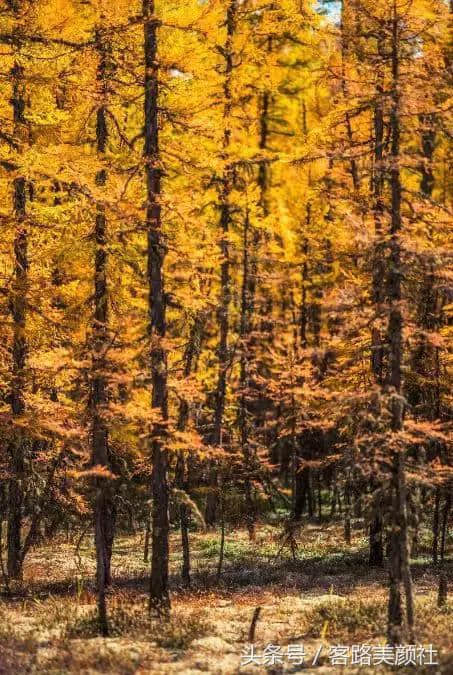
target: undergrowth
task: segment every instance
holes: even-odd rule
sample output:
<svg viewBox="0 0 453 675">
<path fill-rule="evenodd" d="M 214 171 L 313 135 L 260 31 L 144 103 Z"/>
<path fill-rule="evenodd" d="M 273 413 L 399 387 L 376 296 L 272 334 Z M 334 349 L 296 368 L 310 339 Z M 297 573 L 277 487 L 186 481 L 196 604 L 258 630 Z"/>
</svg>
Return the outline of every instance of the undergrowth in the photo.
<svg viewBox="0 0 453 675">
<path fill-rule="evenodd" d="M 109 612 L 109 636 L 114 637 L 122 637 L 126 636 L 152 642 L 161 647 L 172 650 L 182 650 L 187 648 L 193 640 L 206 636 L 213 629 L 200 611 L 193 611 L 189 613 L 173 613 L 168 620 L 156 620 L 149 615 L 142 604 L 119 604 L 112 605 Z M 97 610 L 93 608 L 83 616 L 78 618 L 67 626 L 66 635 L 67 639 L 82 638 L 93 638 L 99 635 L 99 624 Z"/>
</svg>

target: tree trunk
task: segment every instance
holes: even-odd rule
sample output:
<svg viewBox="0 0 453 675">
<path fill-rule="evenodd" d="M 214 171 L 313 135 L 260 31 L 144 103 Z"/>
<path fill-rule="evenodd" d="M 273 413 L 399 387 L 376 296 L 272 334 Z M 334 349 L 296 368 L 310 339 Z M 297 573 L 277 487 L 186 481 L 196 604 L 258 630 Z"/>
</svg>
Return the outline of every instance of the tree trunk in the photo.
<svg viewBox="0 0 453 675">
<path fill-rule="evenodd" d="M 241 301 L 241 313 L 239 334 L 241 343 L 240 378 L 240 395 L 238 420 L 241 437 L 241 444 L 243 459 L 245 506 L 245 518 L 250 540 L 255 538 L 255 523 L 256 517 L 252 483 L 253 465 L 252 467 L 253 457 L 249 441 L 250 425 L 249 419 L 250 415 L 250 407 L 248 402 L 250 397 L 249 357 L 250 343 L 250 327 L 253 301 L 250 275 L 252 271 L 250 267 L 250 225 L 248 208 L 244 219 L 243 241 L 243 271 Z"/>
<path fill-rule="evenodd" d="M 200 353 L 202 337 L 204 330 L 205 322 L 207 318 L 205 312 L 199 312 L 194 319 L 184 357 L 184 377 L 187 378 L 197 367 L 198 358 Z M 179 507 L 182 553 L 183 553 L 181 574 L 184 585 L 188 588 L 191 584 L 190 571 L 190 543 L 189 536 L 190 510 L 182 500 Z M 182 452 L 177 460 L 175 481 L 178 487 L 188 493 L 190 489 L 190 456 L 188 460 Z M 178 423 L 178 430 L 184 431 L 188 421 L 190 409 L 187 400 L 182 399 L 180 405 Z"/>
<path fill-rule="evenodd" d="M 384 77 L 382 65 L 378 65 L 375 103 L 373 112 L 374 124 L 374 145 L 373 190 L 375 237 L 373 268 L 373 282 L 372 295 L 374 303 L 379 307 L 385 300 L 385 286 L 383 282 L 385 277 L 385 266 L 383 232 L 383 222 L 385 207 L 383 195 L 385 179 L 384 158 L 384 131 L 385 127 L 384 116 Z M 373 373 L 378 383 L 383 383 L 383 348 L 380 334 L 378 330 L 378 335 L 373 336 L 372 355 Z M 383 37 L 380 33 L 378 40 L 378 53 L 383 59 Z"/>
<path fill-rule="evenodd" d="M 211 442 L 213 446 L 222 446 L 223 419 L 225 406 L 227 383 L 227 374 L 229 363 L 229 316 L 231 295 L 230 282 L 230 266 L 229 233 L 231 217 L 231 194 L 233 187 L 233 167 L 228 160 L 228 155 L 231 142 L 231 118 L 232 104 L 231 81 L 233 69 L 233 38 L 236 26 L 237 0 L 230 0 L 227 11 L 226 23 L 227 35 L 223 53 L 225 57 L 224 108 L 223 115 L 224 127 L 222 159 L 225 163 L 221 180 L 220 197 L 220 248 L 222 259 L 220 271 L 220 299 L 218 311 L 219 335 L 218 360 L 218 374 L 215 401 L 214 419 Z M 207 497 L 205 519 L 207 526 L 214 526 L 217 516 L 218 494 L 218 479 L 216 467 L 212 465 L 210 473 L 210 490 Z"/>
<path fill-rule="evenodd" d="M 450 510 L 451 508 L 451 492 L 450 490 L 446 493 L 442 521 L 441 543 L 440 550 L 440 558 L 442 563 L 444 562 L 446 547 L 446 538 L 448 526 Z"/>
<path fill-rule="evenodd" d="M 158 41 L 157 37 L 158 21 L 155 16 L 154 0 L 143 0 L 144 34 L 145 89 L 144 106 L 144 152 L 147 202 L 146 211 L 146 226 L 148 243 L 147 256 L 147 272 L 149 287 L 149 326 L 152 391 L 152 408 L 160 411 L 161 423 L 155 425 L 150 441 L 152 460 L 152 553 L 149 608 L 159 615 L 166 614 L 170 611 L 170 601 L 168 585 L 169 548 L 169 516 L 168 459 L 165 447 L 166 423 L 168 418 L 167 357 L 163 343 L 166 333 L 166 303 L 164 289 L 163 267 L 166 250 L 162 228 L 160 199 L 161 191 L 161 176 L 158 122 L 159 67 L 157 57 Z"/>
<path fill-rule="evenodd" d="M 94 312 L 92 328 L 93 338 L 91 398 L 92 434 L 92 464 L 110 471 L 108 428 L 105 419 L 105 413 L 108 402 L 108 389 L 106 352 L 108 348 L 109 336 L 108 324 L 109 320 L 107 270 L 107 223 L 104 203 L 99 199 L 96 206 L 96 216 L 94 232 L 95 250 L 94 275 Z M 106 588 L 111 582 L 111 559 L 114 531 L 115 512 L 113 491 L 110 478 L 96 478 L 95 515 L 95 540 L 97 569 L 96 573 L 97 581 L 99 620 L 101 633 L 108 636 L 108 626 L 106 600 Z M 98 57 L 97 82 L 100 104 L 97 110 L 96 135 L 96 148 L 98 161 L 101 166 L 94 179 L 98 188 L 105 188 L 107 181 L 107 172 L 104 165 L 108 134 L 106 117 L 107 109 L 108 80 L 110 64 L 109 51 L 101 26 L 96 29 L 95 41 Z"/>
<path fill-rule="evenodd" d="M 376 515 L 370 524 L 369 533 L 369 566 L 382 567 L 384 562 L 384 556 L 382 536 L 383 534 L 382 529 L 382 519 L 380 515 Z"/>
<path fill-rule="evenodd" d="M 321 470 L 318 470 L 317 475 L 317 497 L 318 517 L 320 523 L 322 520 L 322 501 L 321 480 Z"/>
<path fill-rule="evenodd" d="M 143 561 L 148 564 L 149 556 L 149 547 L 151 532 L 151 511 L 147 515 L 145 527 L 144 544 L 143 557 Z"/>
<path fill-rule="evenodd" d="M 348 5 L 347 0 L 342 0 L 341 7 L 341 53 L 342 57 L 341 62 L 341 83 L 343 96 L 346 103 L 349 101 L 349 88 L 345 68 L 346 63 L 348 60 L 349 43 L 350 37 L 347 32 L 348 24 Z M 354 191 L 357 193 L 360 187 L 360 182 L 357 163 L 353 156 L 350 160 L 350 170 Z M 345 115 L 346 130 L 351 154 L 353 153 L 353 133 L 352 129 L 351 116 L 347 109 Z"/>
<path fill-rule="evenodd" d="M 294 518 L 299 521 L 306 509 L 309 518 L 313 517 L 313 499 L 311 481 L 311 472 L 310 467 L 306 466 L 301 470 L 297 470 L 295 478 L 295 489 L 294 512 Z"/>
<path fill-rule="evenodd" d="M 384 78 L 381 64 L 377 73 L 376 96 L 374 108 L 374 157 L 373 188 L 375 239 L 373 258 L 372 298 L 378 314 L 380 313 L 380 308 L 385 299 L 385 268 L 383 230 L 383 220 L 385 209 L 383 196 L 385 175 L 384 166 Z M 377 512 L 370 524 L 369 535 L 369 566 L 383 567 L 384 556 L 383 545 L 383 522 L 381 514 Z M 371 368 L 376 383 L 382 386 L 384 377 L 384 345 L 379 325 L 374 325 L 372 329 L 371 342 Z M 383 47 L 383 37 L 380 33 L 378 40 L 378 51 L 382 59 Z M 378 480 L 373 480 L 373 488 L 378 489 Z M 381 508 L 377 505 L 377 511 Z"/>
<path fill-rule="evenodd" d="M 396 433 L 402 429 L 403 423 L 404 400 L 401 394 L 402 364 L 402 336 L 403 326 L 401 280 L 401 248 L 400 233 L 402 228 L 401 207 L 400 146 L 399 22 L 400 18 L 397 12 L 396 0 L 393 0 L 392 17 L 392 78 L 391 109 L 392 159 L 390 171 L 391 183 L 391 208 L 390 257 L 388 263 L 388 288 L 389 310 L 388 326 L 389 364 L 388 383 L 394 392 L 391 398 L 392 430 Z M 405 453 L 401 447 L 393 450 L 391 528 L 389 576 L 390 586 L 388 614 L 388 638 L 390 644 L 401 644 L 406 637 L 412 640 L 413 626 L 413 608 L 412 583 L 409 559 L 409 550 L 405 472 Z M 404 624 L 400 584 L 403 583 L 405 592 L 407 629 Z"/>
<path fill-rule="evenodd" d="M 306 235 L 303 241 L 302 252 L 304 257 L 302 265 L 301 276 L 301 296 L 300 319 L 300 327 L 301 347 L 305 350 L 308 346 L 308 339 L 307 335 L 308 321 L 307 287 L 308 285 L 308 255 L 309 249 L 307 236 Z M 311 205 L 308 203 L 306 216 L 307 230 L 311 220 Z"/>
<path fill-rule="evenodd" d="M 27 355 L 26 311 L 27 307 L 28 275 L 29 264 L 28 255 L 28 233 L 26 220 L 27 182 L 25 177 L 18 176 L 13 181 L 13 208 L 15 220 L 14 255 L 14 276 L 10 304 L 13 328 L 11 393 L 10 398 L 12 415 L 14 419 L 23 416 L 26 408 L 25 399 Z M 21 547 L 25 470 L 24 459 L 27 441 L 23 431 L 14 430 L 9 448 L 10 458 L 10 474 L 8 495 L 7 546 L 7 567 L 9 578 L 22 579 L 22 562 Z M 19 154 L 27 132 L 27 123 L 24 115 L 25 109 L 25 91 L 23 67 L 16 61 L 11 71 L 12 83 L 12 93 L 11 102 L 13 110 L 14 133 Z M 20 3 L 16 2 L 10 7 L 17 14 L 20 9 Z"/>
<path fill-rule="evenodd" d="M 433 563 L 436 564 L 438 563 L 439 535 L 440 508 L 441 495 L 441 491 L 440 487 L 436 487 L 435 496 L 434 510 L 433 521 L 433 532 L 432 555 Z"/>
</svg>

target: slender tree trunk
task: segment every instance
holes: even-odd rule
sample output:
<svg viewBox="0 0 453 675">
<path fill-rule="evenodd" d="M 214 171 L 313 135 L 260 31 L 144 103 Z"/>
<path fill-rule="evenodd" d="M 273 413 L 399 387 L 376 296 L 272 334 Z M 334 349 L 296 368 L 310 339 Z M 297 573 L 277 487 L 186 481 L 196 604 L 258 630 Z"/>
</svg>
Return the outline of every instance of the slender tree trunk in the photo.
<svg viewBox="0 0 453 675">
<path fill-rule="evenodd" d="M 436 564 L 438 563 L 439 535 L 440 508 L 441 495 L 441 491 L 440 487 L 436 487 L 433 520 L 433 532 L 432 555 L 433 563 Z"/>
<path fill-rule="evenodd" d="M 188 589 L 191 584 L 191 567 L 190 550 L 189 527 L 189 523 L 190 521 L 188 507 L 181 503 L 180 508 L 180 520 L 181 534 L 182 556 L 182 560 L 181 575 L 183 583 Z"/>
<path fill-rule="evenodd" d="M 392 17 L 392 83 L 391 106 L 391 129 L 392 139 L 390 176 L 391 180 L 391 207 L 390 258 L 388 264 L 388 288 L 389 310 L 388 328 L 389 364 L 388 383 L 394 392 L 391 399 L 392 429 L 397 434 L 403 427 L 404 400 L 401 393 L 403 348 L 402 339 L 403 326 L 401 280 L 401 243 L 400 239 L 402 226 L 401 209 L 400 140 L 399 27 L 400 18 L 397 12 L 396 0 L 393 0 Z M 388 614 L 388 639 L 391 644 L 401 644 L 406 637 L 412 638 L 413 626 L 413 608 L 412 583 L 409 559 L 409 549 L 405 471 L 405 453 L 401 447 L 393 450 L 391 527 L 389 576 L 390 586 Z M 404 624 L 401 591 L 402 582 L 405 590 L 407 631 Z"/>
<path fill-rule="evenodd" d="M 304 351 L 308 346 L 308 338 L 307 334 L 308 324 L 308 305 L 307 301 L 308 281 L 308 258 L 309 248 L 307 235 L 305 236 L 303 241 L 302 252 L 304 257 L 303 260 L 301 272 L 301 296 L 300 319 L 300 328 L 301 346 Z M 306 219 L 307 231 L 311 221 L 311 204 L 307 204 Z"/>
<path fill-rule="evenodd" d="M 437 604 L 439 608 L 444 606 L 447 604 L 448 594 L 448 581 L 446 571 L 442 569 L 439 576 L 438 589 L 438 593 Z"/>
<path fill-rule="evenodd" d="M 415 383 L 411 388 L 411 397 L 410 402 L 415 408 L 417 413 L 432 420 L 439 416 L 440 410 L 440 398 L 437 385 L 438 379 L 438 348 L 432 345 L 427 338 L 427 333 L 436 329 L 439 324 L 439 318 L 437 310 L 437 301 L 435 259 L 430 255 L 422 261 L 422 275 L 417 318 L 418 328 L 417 342 L 412 362 L 412 367 L 416 374 Z M 429 203 L 432 197 L 435 181 L 434 173 L 432 164 L 436 137 L 436 120 L 434 115 L 420 115 L 422 159 L 420 163 L 420 193 L 422 198 Z M 427 231 L 428 239 L 432 239 L 432 227 L 428 224 Z"/>
<path fill-rule="evenodd" d="M 322 485 L 321 476 L 321 472 L 322 471 L 318 470 L 317 475 L 317 496 L 318 518 L 320 523 L 322 520 L 322 496 L 321 483 Z"/>
<path fill-rule="evenodd" d="M 341 7 L 341 52 L 342 56 L 341 63 L 341 83 L 343 96 L 346 103 L 349 101 L 349 89 L 346 71 L 346 64 L 348 60 L 348 56 L 349 49 L 348 44 L 351 36 L 347 33 L 348 26 L 347 22 L 348 16 L 348 4 L 347 0 L 342 0 Z M 354 191 L 358 192 L 360 186 L 360 182 L 357 163 L 353 156 L 350 160 L 350 169 Z M 346 109 L 345 118 L 346 129 L 351 155 L 353 152 L 353 133 L 350 113 Z"/>
<path fill-rule="evenodd" d="M 92 430 L 92 464 L 110 470 L 108 429 L 105 419 L 105 413 L 108 402 L 108 390 L 106 353 L 109 341 L 109 320 L 107 270 L 107 223 L 104 203 L 99 199 L 97 203 L 94 233 L 95 249 L 94 276 L 94 312 L 92 329 L 93 339 L 91 402 Z M 106 601 L 106 588 L 111 582 L 111 559 L 114 531 L 115 512 L 113 491 L 110 479 L 96 478 L 95 512 L 94 517 L 95 524 L 96 570 L 100 629 L 104 636 L 108 635 L 108 625 Z M 108 134 L 107 121 L 108 71 L 111 66 L 109 48 L 101 26 L 96 29 L 95 39 L 98 56 L 97 78 L 99 102 L 96 127 L 96 147 L 98 160 L 101 166 L 95 177 L 96 184 L 100 189 L 105 188 L 107 181 L 107 172 L 104 165 Z"/>
<path fill-rule="evenodd" d="M 449 518 L 451 506 L 451 498 L 452 500 L 451 490 L 449 490 L 446 495 L 445 498 L 444 508 L 442 516 L 442 530 L 441 535 L 440 558 L 442 563 L 444 562 L 446 547 L 446 538 L 448 527 Z"/>
<path fill-rule="evenodd" d="M 162 422 L 155 425 L 150 441 L 152 460 L 152 554 L 150 588 L 150 611 L 154 610 L 159 615 L 166 615 L 171 609 L 168 584 L 169 548 L 169 516 L 168 459 L 165 447 L 166 423 L 168 418 L 167 357 L 163 343 L 166 333 L 166 302 L 165 298 L 163 268 L 166 250 L 162 228 L 160 198 L 161 192 L 161 175 L 158 121 L 159 70 L 158 57 L 158 21 L 155 16 L 154 0 L 143 0 L 144 34 L 145 88 L 144 109 L 144 151 L 147 201 L 146 212 L 146 224 L 148 243 L 147 256 L 148 260 L 147 269 L 149 288 L 149 326 L 152 391 L 152 408 L 160 412 Z"/>
<path fill-rule="evenodd" d="M 12 416 L 18 418 L 24 415 L 26 407 L 25 400 L 27 356 L 28 351 L 26 326 L 29 258 L 28 260 L 28 232 L 26 220 L 27 190 L 27 182 L 25 177 L 17 176 L 13 183 L 13 207 L 15 222 L 14 253 L 14 276 L 10 304 L 13 328 L 11 393 L 10 397 Z M 7 567 L 9 578 L 18 579 L 22 578 L 22 560 L 21 549 L 25 470 L 24 461 L 27 442 L 24 432 L 15 429 L 9 448 L 10 458 L 10 477 L 8 489 L 7 552 Z M 12 86 L 11 102 L 13 111 L 14 133 L 19 154 L 27 133 L 27 123 L 25 117 L 25 89 L 23 68 L 17 60 L 11 70 Z M 20 2 L 10 3 L 10 9 L 18 15 L 20 9 Z"/>
<path fill-rule="evenodd" d="M 187 378 L 196 368 L 201 348 L 201 344 L 206 318 L 206 313 L 200 312 L 195 316 L 184 357 L 184 377 Z M 190 571 L 190 543 L 189 536 L 190 510 L 182 500 L 179 507 L 182 553 L 182 563 L 181 574 L 184 585 L 188 588 L 191 584 Z M 187 458 L 183 452 L 178 457 L 176 468 L 176 483 L 179 488 L 187 493 L 190 491 L 190 478 L 189 474 L 190 466 L 190 457 Z M 186 399 L 182 399 L 180 405 L 178 423 L 178 430 L 184 431 L 187 425 L 190 410 L 189 405 Z"/>
<path fill-rule="evenodd" d="M 382 567 L 384 562 L 384 554 L 382 536 L 383 538 L 382 518 L 380 514 L 375 515 L 370 524 L 369 533 L 369 566 Z"/>
<path fill-rule="evenodd" d="M 382 305 L 385 299 L 385 262 L 384 253 L 383 222 L 385 207 L 383 195 L 385 175 L 384 166 L 384 76 L 382 70 L 382 65 L 378 65 L 375 102 L 373 114 L 374 118 L 374 166 L 372 187 L 373 191 L 375 234 L 375 240 L 373 256 L 373 267 L 372 298 L 377 310 L 378 320 Z M 384 561 L 383 540 L 383 520 L 380 511 L 380 505 L 375 503 L 375 514 L 369 528 L 369 565 L 381 567 Z M 384 345 L 379 324 L 377 323 L 373 326 L 371 338 L 371 368 L 376 383 L 382 385 L 384 377 Z M 378 36 L 378 51 L 381 58 L 383 53 L 383 35 Z M 379 485 L 377 480 L 372 480 L 372 487 L 377 490 Z"/>
<path fill-rule="evenodd" d="M 16 178 L 14 182 L 14 207 L 16 219 L 16 234 L 14 244 L 15 274 L 11 307 L 13 318 L 13 364 L 11 401 L 12 413 L 14 417 L 19 417 L 25 413 L 25 373 L 27 353 L 26 328 L 26 301 L 28 278 L 28 237 L 25 223 L 26 183 L 24 178 Z M 10 447 L 11 475 L 9 483 L 8 508 L 7 546 L 8 556 L 8 573 L 11 578 L 16 579 L 22 577 L 21 546 L 22 517 L 24 494 L 23 490 L 24 470 L 24 457 L 26 440 L 22 432 L 15 431 Z"/>
<path fill-rule="evenodd" d="M 233 167 L 229 161 L 228 156 L 231 140 L 231 121 L 232 101 L 231 82 L 233 70 L 233 39 L 236 26 L 237 0 L 230 0 L 227 11 L 226 24 L 227 34 L 225 46 L 223 53 L 225 57 L 224 104 L 223 118 L 224 124 L 223 149 L 222 158 L 225 162 L 220 191 L 220 248 L 222 259 L 220 271 L 220 299 L 218 312 L 219 334 L 218 361 L 218 373 L 215 402 L 214 418 L 211 442 L 213 446 L 221 446 L 223 441 L 222 437 L 223 423 L 227 386 L 227 374 L 229 363 L 229 319 L 231 295 L 230 283 L 230 260 L 229 233 L 232 207 L 231 202 L 231 194 L 233 187 Z M 210 490 L 208 494 L 205 515 L 205 521 L 208 526 L 214 525 L 216 521 L 218 498 L 218 479 L 216 467 L 212 466 L 210 473 Z"/>
<path fill-rule="evenodd" d="M 385 266 L 383 232 L 383 220 L 385 211 L 384 194 L 385 171 L 384 166 L 384 131 L 385 127 L 384 118 L 384 75 L 382 71 L 382 65 L 380 65 L 377 72 L 376 93 L 373 115 L 374 119 L 374 152 L 373 191 L 375 234 L 375 240 L 373 266 L 373 280 L 372 295 L 374 303 L 379 308 L 385 300 Z M 383 347 L 380 332 L 376 327 L 372 342 L 372 370 L 377 382 L 382 384 L 383 378 Z M 381 34 L 378 39 L 378 51 L 383 59 L 383 38 Z"/>
<path fill-rule="evenodd" d="M 220 582 L 223 566 L 225 546 L 225 519 L 224 508 L 223 495 L 221 492 L 220 499 L 220 518 L 221 534 L 219 552 L 219 556 L 217 568 L 216 580 L 218 584 Z"/>
<path fill-rule="evenodd" d="M 147 515 L 145 527 L 144 543 L 143 556 L 143 561 L 148 564 L 149 556 L 149 548 L 151 533 L 151 511 Z"/>
<path fill-rule="evenodd" d="M 250 328 L 252 308 L 251 286 L 250 277 L 251 272 L 250 265 L 250 224 L 248 208 L 244 220 L 243 243 L 243 271 L 241 301 L 240 335 L 241 345 L 240 378 L 239 425 L 241 436 L 241 443 L 243 458 L 245 504 L 245 518 L 250 540 L 255 538 L 255 523 L 256 517 L 252 483 L 253 465 L 252 467 L 253 455 L 249 440 L 250 428 L 250 412 L 249 407 L 250 389 L 249 363 L 250 337 Z"/>
</svg>

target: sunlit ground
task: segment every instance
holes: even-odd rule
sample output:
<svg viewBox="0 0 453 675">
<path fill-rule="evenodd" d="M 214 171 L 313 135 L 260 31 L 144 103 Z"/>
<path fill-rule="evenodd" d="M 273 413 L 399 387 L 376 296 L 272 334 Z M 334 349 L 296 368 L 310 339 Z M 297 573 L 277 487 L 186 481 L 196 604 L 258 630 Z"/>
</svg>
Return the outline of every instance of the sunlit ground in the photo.
<svg viewBox="0 0 453 675">
<path fill-rule="evenodd" d="M 250 543 L 244 530 L 227 536 L 222 574 L 217 578 L 219 535 L 215 532 L 192 534 L 192 590 L 184 590 L 179 579 L 180 545 L 177 533 L 172 536 L 172 619 L 163 626 L 149 620 L 146 610 L 148 566 L 143 560 L 143 535 L 118 536 L 113 560 L 114 584 L 109 597 L 111 637 L 104 639 L 96 635 L 96 600 L 92 583 L 94 567 L 93 550 L 88 535 L 76 552 L 79 534 L 33 551 L 27 563 L 23 588 L 13 588 L 9 597 L 4 593 L 0 602 L 0 673 L 9 673 L 272 673 L 300 671 L 303 667 L 295 663 L 297 654 L 306 653 L 304 672 L 341 672 L 342 666 L 332 666 L 328 648 L 333 645 L 381 644 L 385 642 L 386 608 L 386 572 L 369 569 L 366 563 L 366 540 L 362 529 L 354 529 L 351 547 L 344 544 L 341 525 L 304 524 L 296 536 L 298 548 L 293 552 L 287 547 L 281 550 L 280 527 L 261 526 L 254 543 Z M 421 539 L 418 556 L 413 562 L 417 622 L 416 641 L 422 645 L 433 644 L 439 651 L 440 668 L 425 667 L 426 672 L 453 672 L 453 602 L 441 609 L 437 608 L 437 573 L 429 560 L 429 538 L 427 533 Z M 262 607 L 255 634 L 255 647 L 261 663 L 243 665 L 251 621 L 255 607 Z M 267 645 L 281 647 L 282 661 L 262 663 Z M 390 668 L 374 666 L 359 672 L 390 672 Z M 317 667 L 307 666 L 321 646 Z M 294 658 L 288 662 L 288 646 Z"/>
</svg>

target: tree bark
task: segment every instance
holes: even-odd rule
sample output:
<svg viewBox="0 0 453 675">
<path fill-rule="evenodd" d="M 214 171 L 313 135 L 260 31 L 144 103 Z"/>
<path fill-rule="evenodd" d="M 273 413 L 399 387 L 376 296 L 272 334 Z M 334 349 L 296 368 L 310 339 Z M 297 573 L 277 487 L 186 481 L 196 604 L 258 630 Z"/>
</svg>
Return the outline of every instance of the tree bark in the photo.
<svg viewBox="0 0 453 675">
<path fill-rule="evenodd" d="M 220 184 L 220 248 L 222 259 L 220 270 L 220 298 L 218 312 L 219 335 L 218 358 L 218 373 L 215 400 L 214 418 L 211 442 L 213 446 L 222 446 L 223 421 L 227 387 L 227 374 L 229 363 L 229 319 L 231 295 L 230 282 L 230 260 L 229 233 L 232 207 L 231 200 L 234 179 L 233 174 L 233 167 L 229 161 L 228 155 L 231 142 L 231 121 L 232 101 L 231 82 L 233 70 L 233 39 L 236 26 L 237 0 L 230 0 L 227 10 L 226 23 L 227 34 L 223 53 L 225 57 L 224 102 L 223 118 L 224 126 L 222 159 L 225 163 Z M 210 473 L 210 490 L 208 494 L 205 515 L 205 521 L 208 526 L 212 526 L 216 523 L 218 502 L 218 479 L 216 467 L 212 465 Z"/>
<path fill-rule="evenodd" d="M 106 355 L 109 343 L 109 322 L 107 264 L 107 224 L 105 204 L 99 199 L 96 206 L 96 215 L 94 231 L 95 252 L 94 271 L 94 311 L 92 328 L 93 338 L 91 397 L 92 439 L 92 464 L 107 470 L 111 470 L 108 431 L 105 415 L 108 398 L 107 362 Z M 110 478 L 100 477 L 96 479 L 96 489 L 94 515 L 96 559 L 97 565 L 96 570 L 100 632 L 105 636 L 109 633 L 106 600 L 106 588 L 111 582 L 111 558 L 114 534 L 115 510 L 113 490 Z M 96 173 L 95 178 L 96 185 L 104 192 L 107 181 L 107 172 L 105 166 L 105 156 L 108 139 L 107 114 L 108 79 L 111 66 L 109 49 L 103 29 L 101 25 L 96 29 L 95 40 L 98 58 L 97 81 L 99 105 L 97 109 L 96 130 L 96 148 L 98 161 L 101 167 Z"/>
<path fill-rule="evenodd" d="M 145 69 L 144 84 L 145 93 L 144 104 L 144 150 L 146 185 L 146 225 L 148 245 L 147 254 L 147 272 L 149 287 L 149 326 L 152 391 L 152 408 L 160 411 L 161 423 L 155 424 L 150 440 L 152 459 L 152 552 L 149 609 L 160 615 L 169 613 L 170 601 L 168 584 L 169 548 L 169 516 L 168 459 L 165 447 L 166 425 L 168 418 L 167 355 L 163 343 L 166 333 L 166 305 L 163 268 L 166 250 L 162 226 L 160 201 L 162 172 L 160 164 L 158 113 L 159 79 L 157 22 L 154 0 L 143 0 L 144 54 Z"/>
<path fill-rule="evenodd" d="M 26 382 L 27 354 L 28 349 L 26 326 L 29 259 L 28 258 L 28 230 L 26 220 L 27 190 L 26 177 L 18 176 L 13 181 L 13 209 L 15 221 L 14 254 L 14 277 L 10 301 L 13 329 L 11 393 L 10 394 L 11 410 L 13 418 L 19 418 L 24 415 L 26 408 L 25 396 Z M 27 441 L 23 432 L 15 429 L 9 446 L 10 462 L 10 475 L 8 493 L 7 548 L 7 568 L 9 577 L 13 579 L 22 579 L 22 523 L 24 502 L 25 456 Z M 11 102 L 13 111 L 14 132 L 19 154 L 27 132 L 27 123 L 24 115 L 26 102 L 25 97 L 24 71 L 22 65 L 17 60 L 11 70 L 12 86 Z M 17 16 L 22 5 L 18 1 L 10 4 L 11 9 Z"/>
<path fill-rule="evenodd" d="M 346 103 L 349 99 L 349 88 L 345 68 L 346 63 L 348 59 L 348 53 L 349 49 L 348 44 L 351 36 L 347 34 L 348 5 L 347 0 L 342 0 L 341 7 L 341 52 L 342 56 L 341 63 L 341 83 L 343 96 Z M 350 170 L 354 191 L 357 193 L 360 187 L 360 181 L 357 163 L 353 156 L 350 160 Z M 350 111 L 346 110 L 345 115 L 345 121 L 346 129 L 350 150 L 352 155 L 353 143 L 353 134 Z"/>
<path fill-rule="evenodd" d="M 383 219 L 385 208 L 383 196 L 385 174 L 384 169 L 384 112 L 383 108 L 384 96 L 382 64 L 378 68 L 376 90 L 376 100 L 373 113 L 374 121 L 374 156 L 373 189 L 375 237 L 373 260 L 372 298 L 379 316 L 381 306 L 385 299 L 385 285 L 383 281 L 385 277 L 385 267 L 383 233 Z M 369 528 L 369 566 L 383 567 L 384 558 L 382 529 L 383 525 L 382 516 L 378 511 L 378 507 Z M 384 346 L 380 328 L 376 325 L 372 328 L 371 343 L 371 368 L 376 383 L 382 385 L 384 374 Z M 378 52 L 382 59 L 383 52 L 383 37 L 380 33 L 378 37 Z M 377 480 L 372 480 L 374 489 L 378 488 Z"/>
<path fill-rule="evenodd" d="M 389 312 L 387 337 L 389 348 L 389 362 L 388 383 L 394 393 L 391 398 L 392 430 L 397 433 L 403 428 L 403 420 L 404 400 L 401 394 L 403 348 L 402 344 L 403 318 L 401 304 L 402 299 L 401 280 L 401 246 L 400 235 L 402 227 L 401 206 L 400 149 L 400 133 L 399 28 L 400 18 L 397 11 L 396 0 L 393 0 L 392 15 L 392 83 L 390 120 L 392 137 L 390 179 L 391 177 L 391 208 L 390 253 L 388 264 L 388 288 Z M 405 471 L 405 453 L 401 447 L 393 450 L 391 529 L 389 575 L 390 587 L 388 613 L 388 639 L 391 644 L 401 644 L 406 637 L 413 638 L 413 611 L 412 582 L 409 560 L 409 549 Z M 402 582 L 405 590 L 407 628 L 404 624 L 401 592 Z"/>
<path fill-rule="evenodd" d="M 184 377 L 187 378 L 197 368 L 198 357 L 200 353 L 202 337 L 205 325 L 206 315 L 204 312 L 199 312 L 194 319 L 184 357 Z M 183 583 L 187 588 L 191 585 L 190 542 L 189 536 L 190 510 L 182 500 L 179 507 L 182 553 L 182 563 L 181 574 Z M 190 457 L 186 458 L 185 454 L 181 453 L 178 458 L 176 466 L 176 473 L 175 480 L 178 487 L 185 492 L 189 494 L 190 486 Z M 187 425 L 190 410 L 188 401 L 183 398 L 180 403 L 178 423 L 178 430 L 184 431 Z"/>
<path fill-rule="evenodd" d="M 383 536 L 382 527 L 382 518 L 380 514 L 375 516 L 370 524 L 369 531 L 369 566 L 382 567 L 384 562 L 384 556 L 382 536 Z"/>
<path fill-rule="evenodd" d="M 440 551 L 440 558 L 442 563 L 444 562 L 446 547 L 446 538 L 448 526 L 450 512 L 451 506 L 451 498 L 452 500 L 451 490 L 449 490 L 447 485 L 447 493 L 445 497 L 444 510 L 443 509 L 442 520 L 441 542 Z"/>
<path fill-rule="evenodd" d="M 440 487 L 436 487 L 435 496 L 434 508 L 433 521 L 433 532 L 432 555 L 433 563 L 437 565 L 438 561 L 439 540 L 440 508 L 441 495 L 441 491 Z"/>
<path fill-rule="evenodd" d="M 244 220 L 243 239 L 243 272 L 241 298 L 241 313 L 239 334 L 241 343 L 240 379 L 239 423 L 243 461 L 245 504 L 245 518 L 250 540 L 255 538 L 255 524 L 256 516 L 252 482 L 253 468 L 253 455 L 249 440 L 250 430 L 250 408 L 249 404 L 250 392 L 249 355 L 250 343 L 250 328 L 253 298 L 250 277 L 251 272 L 250 265 L 250 224 L 248 209 Z"/>
</svg>

